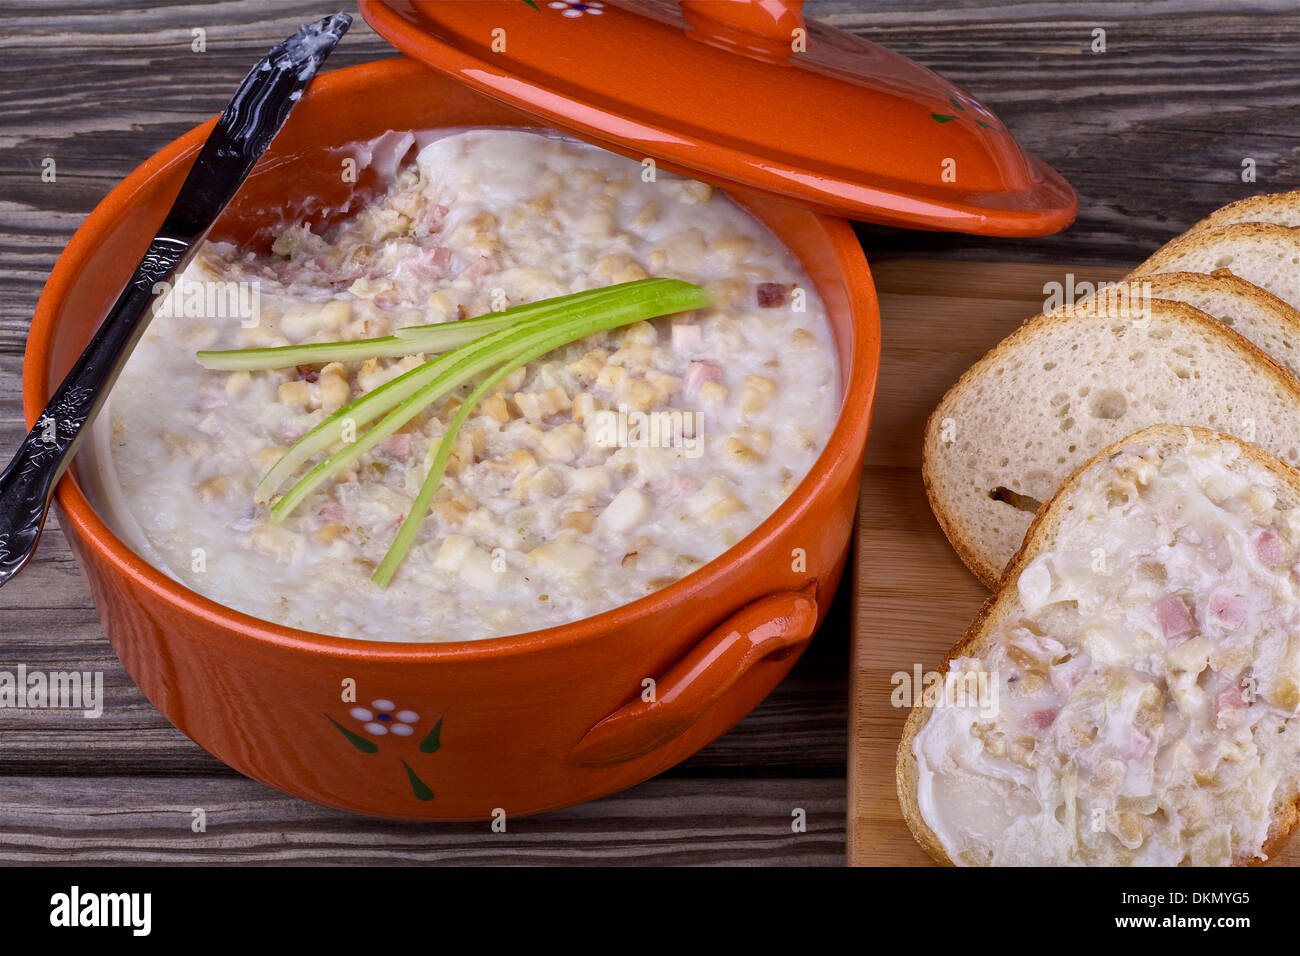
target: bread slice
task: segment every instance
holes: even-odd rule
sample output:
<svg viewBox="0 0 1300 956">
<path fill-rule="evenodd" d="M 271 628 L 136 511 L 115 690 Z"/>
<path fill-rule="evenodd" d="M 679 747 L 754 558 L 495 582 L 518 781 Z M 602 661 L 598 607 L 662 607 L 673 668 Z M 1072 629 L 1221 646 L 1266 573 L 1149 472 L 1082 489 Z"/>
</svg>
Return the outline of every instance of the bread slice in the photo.
<svg viewBox="0 0 1300 956">
<path fill-rule="evenodd" d="M 1284 192 L 1252 196 L 1227 204 L 1196 223 L 1184 235 L 1204 229 L 1242 222 L 1260 222 L 1292 227 L 1300 226 L 1300 189 Z"/>
<path fill-rule="evenodd" d="M 1032 318 L 967 371 L 940 402 L 925 426 L 922 471 L 932 510 L 963 562 L 991 588 L 1018 547 L 1040 503 L 1053 495 L 1064 479 L 1099 449 L 1143 427 L 1173 420 L 1243 435 L 1289 463 L 1300 461 L 1300 383 L 1242 336 L 1187 304 L 1154 299 L 1142 318 L 1081 305 Z"/>
<path fill-rule="evenodd" d="M 897 753 L 896 784 L 904 816 L 916 839 L 939 862 L 953 864 L 1107 865 L 1246 864 L 1269 859 L 1287 843 L 1300 813 L 1300 472 L 1248 443 L 1203 429 L 1157 424 L 1103 450 L 1072 475 L 1037 515 L 1001 586 L 927 683 L 933 692 L 915 698 Z"/>
<path fill-rule="evenodd" d="M 1247 338 L 1300 379 L 1300 312 L 1266 291 L 1230 273 L 1208 274 L 1181 272 L 1145 276 L 1112 286 L 1105 286 L 1081 305 L 1095 302 L 1112 303 L 1116 301 L 1140 302 L 1143 297 L 1184 302 L 1217 319 Z"/>
<path fill-rule="evenodd" d="M 1190 233 L 1163 246 L 1126 278 L 1170 272 L 1192 272 L 1210 274 L 1225 270 L 1264 289 L 1294 308 L 1300 308 L 1300 228 L 1249 222 L 1217 226 Z"/>
</svg>

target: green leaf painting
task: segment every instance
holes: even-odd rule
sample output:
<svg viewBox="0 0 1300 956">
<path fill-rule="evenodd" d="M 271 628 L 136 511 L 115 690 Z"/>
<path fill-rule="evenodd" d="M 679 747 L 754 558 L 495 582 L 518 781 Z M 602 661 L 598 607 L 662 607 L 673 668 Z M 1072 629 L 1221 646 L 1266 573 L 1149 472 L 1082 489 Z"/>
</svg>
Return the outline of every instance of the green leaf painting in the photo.
<svg viewBox="0 0 1300 956">
<path fill-rule="evenodd" d="M 945 124 L 960 118 L 956 115 L 941 113 L 930 113 L 931 118 L 938 123 Z M 967 112 L 967 107 L 962 104 L 955 96 L 950 94 L 949 98 L 952 106 L 962 113 Z M 981 119 L 972 117 L 977 125 L 982 128 L 992 130 L 997 128 L 993 125 Z"/>
<path fill-rule="evenodd" d="M 435 795 L 433 791 L 418 777 L 413 769 L 403 760 L 401 762 L 406 771 L 413 792 L 416 798 L 422 801 L 428 801 L 433 799 Z"/>
<path fill-rule="evenodd" d="M 375 743 L 347 729 L 327 714 L 326 715 L 327 719 L 339 730 L 341 734 L 359 750 L 368 754 L 373 754 L 377 752 L 379 748 Z"/>
<path fill-rule="evenodd" d="M 419 750 L 424 753 L 434 753 L 438 751 L 440 747 L 440 735 L 443 719 L 440 717 L 428 735 L 422 741 L 419 746 Z"/>
</svg>

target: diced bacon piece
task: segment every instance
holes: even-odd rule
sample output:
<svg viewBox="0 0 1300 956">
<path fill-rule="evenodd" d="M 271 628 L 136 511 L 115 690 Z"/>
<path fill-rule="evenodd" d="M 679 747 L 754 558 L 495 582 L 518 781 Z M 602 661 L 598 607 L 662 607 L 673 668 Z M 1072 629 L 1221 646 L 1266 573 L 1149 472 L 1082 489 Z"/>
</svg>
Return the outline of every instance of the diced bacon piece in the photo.
<svg viewBox="0 0 1300 956">
<path fill-rule="evenodd" d="M 1034 711 L 1029 713 L 1028 718 L 1030 725 L 1036 730 L 1040 731 L 1048 729 L 1055 721 L 1059 711 L 1048 709 Z"/>
<path fill-rule="evenodd" d="M 1051 668 L 1050 673 L 1050 679 L 1053 687 L 1063 696 L 1068 696 L 1078 684 L 1082 682 L 1089 669 L 1087 662 L 1078 658 L 1073 658 Z"/>
<path fill-rule="evenodd" d="M 1164 639 L 1170 641 L 1188 637 L 1196 632 L 1196 625 L 1190 610 L 1181 596 L 1171 595 L 1158 602 L 1156 606 L 1157 615 Z"/>
<path fill-rule="evenodd" d="M 1215 701 L 1215 710 L 1216 716 L 1229 712 L 1246 708 L 1251 704 L 1246 698 L 1245 687 L 1233 685 L 1226 688 L 1217 695 Z"/>
<path fill-rule="evenodd" d="M 1244 597 L 1222 590 L 1212 593 L 1209 600 L 1209 609 L 1214 618 L 1228 630 L 1235 630 L 1244 623 L 1247 613 L 1247 603 Z"/>
<path fill-rule="evenodd" d="M 1121 750 L 1121 755 L 1131 760 L 1141 759 L 1147 752 L 1151 743 L 1150 738 L 1135 729 L 1131 729 L 1129 738 Z"/>
<path fill-rule="evenodd" d="M 404 462 L 410 459 L 413 442 L 411 434 L 403 432 L 399 432 L 390 436 L 378 444 L 377 450 L 388 457 Z"/>
<path fill-rule="evenodd" d="M 757 303 L 760 308 L 774 308 L 784 305 L 788 300 L 792 286 L 769 282 L 758 283 L 756 289 Z"/>
<path fill-rule="evenodd" d="M 318 516 L 328 521 L 340 521 L 345 518 L 346 512 L 343 506 L 337 502 L 331 501 L 321 507 L 318 512 Z"/>
<path fill-rule="evenodd" d="M 457 277 L 459 279 L 473 280 L 481 278 L 491 272 L 493 267 L 490 259 L 486 257 L 481 257 L 465 269 L 461 271 Z"/>
<path fill-rule="evenodd" d="M 430 208 L 426 221 L 426 224 L 431 234 L 439 231 L 442 227 L 449 210 L 447 206 L 440 204 L 436 204 Z"/>
<path fill-rule="evenodd" d="M 709 381 L 716 382 L 720 381 L 722 376 L 722 367 L 716 363 L 707 361 L 698 361 L 690 364 L 683 379 L 683 391 L 685 395 L 690 396 L 694 395 L 702 384 Z"/>
<path fill-rule="evenodd" d="M 677 323 L 672 326 L 671 335 L 671 345 L 676 350 L 684 350 L 698 345 L 702 339 L 702 332 L 700 326 L 694 323 Z"/>
<path fill-rule="evenodd" d="M 409 278 L 419 281 L 430 281 L 442 278 L 446 275 L 451 261 L 451 251 L 448 247 L 439 246 L 424 250 L 419 254 L 402 261 L 397 267 L 396 274 L 398 278 Z"/>
<path fill-rule="evenodd" d="M 1283 543 L 1280 537 L 1272 527 L 1265 529 L 1256 539 L 1254 544 L 1257 557 L 1267 567 L 1272 568 L 1280 566 L 1283 562 Z"/>
</svg>

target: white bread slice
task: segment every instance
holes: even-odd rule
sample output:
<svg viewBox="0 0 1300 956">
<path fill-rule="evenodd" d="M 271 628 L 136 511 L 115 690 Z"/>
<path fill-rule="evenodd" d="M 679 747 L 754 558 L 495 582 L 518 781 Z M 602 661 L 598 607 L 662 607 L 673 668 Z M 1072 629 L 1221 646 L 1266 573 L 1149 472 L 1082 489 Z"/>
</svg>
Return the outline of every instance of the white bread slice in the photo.
<svg viewBox="0 0 1300 956">
<path fill-rule="evenodd" d="M 924 436 L 922 473 L 933 512 L 961 559 L 991 588 L 1018 547 L 1040 503 L 1053 495 L 1064 479 L 1099 449 L 1143 427 L 1173 420 L 1240 434 L 1288 462 L 1300 462 L 1300 383 L 1242 336 L 1187 304 L 1154 299 L 1142 319 L 1081 305 L 1032 318 L 968 370 L 947 393 L 929 419 Z"/>
<path fill-rule="evenodd" d="M 1038 514 L 999 589 L 940 665 L 927 700 L 917 693 L 897 753 L 896 784 L 905 819 L 919 843 L 940 863 L 1143 865 L 1254 863 L 1272 857 L 1288 842 L 1300 813 L 1300 473 L 1254 446 L 1204 429 L 1158 424 L 1105 449 L 1071 476 Z"/>
<path fill-rule="evenodd" d="M 1260 222 L 1292 227 L 1300 226 L 1300 189 L 1284 192 L 1252 196 L 1227 204 L 1196 223 L 1184 235 L 1204 229 L 1242 222 Z"/>
<path fill-rule="evenodd" d="M 1300 379 L 1300 312 L 1266 291 L 1230 273 L 1207 274 L 1180 272 L 1150 275 L 1102 288 L 1097 295 L 1086 299 L 1080 306 L 1096 301 L 1112 303 L 1116 300 L 1138 302 L 1144 297 L 1184 302 L 1217 319 L 1244 336 Z"/>
<path fill-rule="evenodd" d="M 1293 307 L 1300 309 L 1300 228 L 1269 224 L 1248 222 L 1213 227 L 1188 234 L 1163 246 L 1125 279 L 1168 272 L 1192 272 L 1212 274 L 1225 270 L 1264 289 Z"/>
</svg>

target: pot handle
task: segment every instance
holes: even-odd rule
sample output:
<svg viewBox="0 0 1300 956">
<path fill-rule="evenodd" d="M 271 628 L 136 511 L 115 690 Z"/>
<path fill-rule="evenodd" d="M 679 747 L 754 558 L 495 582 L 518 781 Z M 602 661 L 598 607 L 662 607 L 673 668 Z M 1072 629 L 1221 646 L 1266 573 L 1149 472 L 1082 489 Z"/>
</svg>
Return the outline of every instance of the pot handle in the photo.
<svg viewBox="0 0 1300 956">
<path fill-rule="evenodd" d="M 688 35 L 701 42 L 737 53 L 766 61 L 780 63 L 789 57 L 796 32 L 806 29 L 802 11 L 804 0 L 681 0 L 680 6 L 690 28 Z"/>
<path fill-rule="evenodd" d="M 815 581 L 801 590 L 775 592 L 745 606 L 711 632 L 657 680 L 653 700 L 639 698 L 601 720 L 581 739 L 570 760 L 583 766 L 607 766 L 639 758 L 684 733 L 746 673 L 762 661 L 777 655 L 784 657 L 810 640 L 818 622 Z"/>
</svg>

